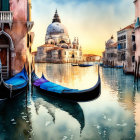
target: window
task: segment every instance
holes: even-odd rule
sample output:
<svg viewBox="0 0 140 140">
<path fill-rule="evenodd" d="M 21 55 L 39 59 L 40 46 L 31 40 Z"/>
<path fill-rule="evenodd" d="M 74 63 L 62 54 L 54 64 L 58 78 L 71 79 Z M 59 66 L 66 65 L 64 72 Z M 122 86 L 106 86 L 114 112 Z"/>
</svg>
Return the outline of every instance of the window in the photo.
<svg viewBox="0 0 140 140">
<path fill-rule="evenodd" d="M 0 0 L 0 11 L 9 11 L 10 10 L 9 1 L 10 0 Z"/>
<path fill-rule="evenodd" d="M 126 57 L 125 59 L 125 54 L 122 54 L 121 56 L 121 60 L 124 61 L 125 61 Z"/>
<path fill-rule="evenodd" d="M 132 56 L 132 61 L 134 64 L 135 60 L 135 56 Z"/>
<path fill-rule="evenodd" d="M 126 43 L 124 43 L 124 50 L 126 47 Z"/>
<path fill-rule="evenodd" d="M 124 39 L 126 39 L 126 35 L 124 35 Z"/>
<path fill-rule="evenodd" d="M 132 41 L 135 41 L 135 37 L 136 36 L 132 35 Z"/>
<path fill-rule="evenodd" d="M 118 42 L 120 39 L 120 37 L 118 37 Z"/>
<path fill-rule="evenodd" d="M 133 47 L 133 51 L 136 51 L 136 44 L 134 44 Z"/>
<path fill-rule="evenodd" d="M 126 35 L 122 35 L 121 37 L 118 37 L 118 41 L 126 39 Z"/>
<path fill-rule="evenodd" d="M 29 39 L 30 37 L 28 33 L 27 38 L 27 47 L 29 47 Z"/>
<path fill-rule="evenodd" d="M 61 59 L 61 49 L 60 51 L 59 49 L 58 54 L 59 59 Z"/>
<path fill-rule="evenodd" d="M 73 53 L 72 56 L 73 59 L 75 57 Z"/>
<path fill-rule="evenodd" d="M 61 40 L 60 43 L 67 43 L 63 40 Z"/>
<path fill-rule="evenodd" d="M 0 0 L 0 11 L 2 11 L 2 0 Z"/>
</svg>

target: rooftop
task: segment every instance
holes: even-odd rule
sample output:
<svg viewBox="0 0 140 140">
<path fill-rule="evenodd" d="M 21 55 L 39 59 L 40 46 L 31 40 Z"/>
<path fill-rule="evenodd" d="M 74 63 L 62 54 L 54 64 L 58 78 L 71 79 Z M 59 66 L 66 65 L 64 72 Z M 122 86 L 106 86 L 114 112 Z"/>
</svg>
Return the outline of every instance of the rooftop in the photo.
<svg viewBox="0 0 140 140">
<path fill-rule="evenodd" d="M 63 50 L 63 48 L 62 48 L 57 47 L 53 48 L 47 52 L 51 51 L 56 50 Z"/>
<path fill-rule="evenodd" d="M 135 24 L 134 26 L 134 24 L 135 23 L 131 24 L 122 29 L 121 28 L 118 32 L 128 29 L 134 29 Z"/>
<path fill-rule="evenodd" d="M 45 44 L 43 45 L 39 46 L 41 47 L 58 47 L 56 45 L 52 44 Z"/>
<path fill-rule="evenodd" d="M 98 56 L 99 55 L 89 54 L 83 54 L 83 56 L 88 57 Z"/>
</svg>

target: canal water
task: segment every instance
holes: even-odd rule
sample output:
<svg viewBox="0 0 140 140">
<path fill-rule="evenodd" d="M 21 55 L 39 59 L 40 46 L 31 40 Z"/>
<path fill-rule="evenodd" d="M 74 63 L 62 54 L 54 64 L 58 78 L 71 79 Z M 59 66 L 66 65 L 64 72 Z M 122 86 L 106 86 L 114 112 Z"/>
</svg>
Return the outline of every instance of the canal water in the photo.
<svg viewBox="0 0 140 140">
<path fill-rule="evenodd" d="M 101 94 L 98 99 L 87 102 L 82 103 L 70 102 L 51 97 L 45 96 L 39 93 L 39 91 L 35 89 L 25 92 L 13 100 L 4 102 L 0 104 L 0 140 L 24 140 L 28 139 L 35 140 L 136 140 L 140 140 L 140 86 L 135 84 L 133 76 L 129 75 L 124 75 L 123 70 L 119 69 L 104 68 L 100 68 L 101 82 Z M 47 64 L 36 64 L 35 67 L 36 73 L 40 76 L 44 73 L 48 80 L 67 87 L 79 89 L 86 89 L 92 87 L 96 83 L 98 70 L 96 63 L 94 66 L 85 68 L 77 66 L 73 67 L 69 64 Z"/>
</svg>

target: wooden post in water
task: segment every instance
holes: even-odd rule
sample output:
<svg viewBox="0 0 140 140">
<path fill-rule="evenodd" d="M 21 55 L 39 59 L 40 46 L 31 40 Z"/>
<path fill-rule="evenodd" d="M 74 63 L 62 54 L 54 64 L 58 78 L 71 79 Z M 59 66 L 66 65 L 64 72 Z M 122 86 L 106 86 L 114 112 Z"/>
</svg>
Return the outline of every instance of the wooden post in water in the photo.
<svg viewBox="0 0 140 140">
<path fill-rule="evenodd" d="M 138 61 L 137 74 L 137 83 L 139 78 L 139 73 L 140 61 L 140 57 L 139 57 Z"/>
<path fill-rule="evenodd" d="M 31 70 L 31 97 L 33 94 L 33 90 L 32 77 L 32 73 L 33 65 L 32 67 L 33 63 L 33 59 L 32 58 Z"/>
<path fill-rule="evenodd" d="M 137 61 L 135 61 L 135 67 L 134 78 L 134 82 L 136 82 L 137 70 Z"/>
</svg>

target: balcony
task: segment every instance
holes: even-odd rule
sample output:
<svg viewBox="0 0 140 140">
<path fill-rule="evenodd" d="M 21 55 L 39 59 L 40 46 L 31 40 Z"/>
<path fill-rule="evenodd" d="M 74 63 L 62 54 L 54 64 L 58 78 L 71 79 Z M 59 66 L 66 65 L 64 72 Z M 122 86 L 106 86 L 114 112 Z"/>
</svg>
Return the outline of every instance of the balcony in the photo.
<svg viewBox="0 0 140 140">
<path fill-rule="evenodd" d="M 0 26 L 3 30 L 4 26 L 4 24 L 7 23 L 9 24 L 11 30 L 11 28 L 13 20 L 13 13 L 10 11 L 0 11 Z"/>
</svg>

